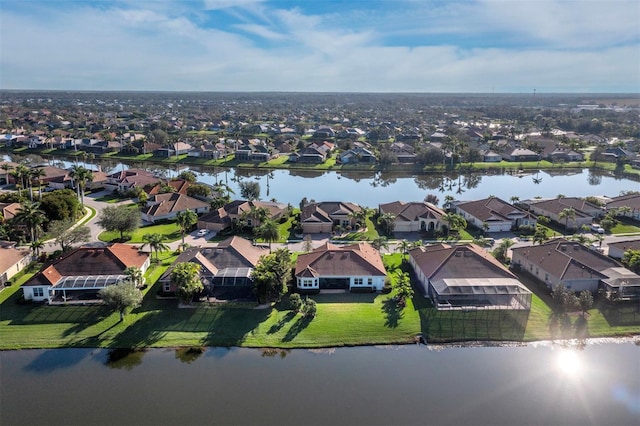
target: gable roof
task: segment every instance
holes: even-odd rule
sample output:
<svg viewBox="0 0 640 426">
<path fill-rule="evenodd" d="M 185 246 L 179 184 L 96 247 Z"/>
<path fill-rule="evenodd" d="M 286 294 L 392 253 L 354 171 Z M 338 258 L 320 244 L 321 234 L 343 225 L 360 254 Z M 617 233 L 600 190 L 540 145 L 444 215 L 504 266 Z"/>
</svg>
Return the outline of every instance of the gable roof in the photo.
<svg viewBox="0 0 640 426">
<path fill-rule="evenodd" d="M 575 242 L 568 241 L 563 238 L 559 238 L 541 245 L 522 247 L 512 249 L 514 256 L 518 255 L 526 258 L 533 264 L 561 279 L 577 279 L 599 277 L 605 276 L 602 272 L 608 269 L 621 267 L 620 263 L 594 250 L 591 250 L 583 245 Z"/>
<path fill-rule="evenodd" d="M 526 211 L 522 210 L 515 206 L 497 197 L 489 197 L 484 199 L 475 201 L 460 203 L 456 204 L 457 208 L 484 222 L 501 221 L 511 221 L 514 215 L 520 217 L 530 215 Z"/>
<path fill-rule="evenodd" d="M 417 266 L 429 280 L 448 279 L 509 278 L 517 277 L 485 250 L 474 244 L 453 245 L 443 244 L 438 244 L 415 248 L 409 251 L 409 255 Z"/>
<path fill-rule="evenodd" d="M 175 212 L 205 208 L 209 206 L 209 204 L 188 196 L 173 192 L 171 193 L 159 194 L 151 196 L 148 203 L 156 203 L 145 206 L 142 210 L 142 213 L 151 216 L 160 216 Z"/>
<path fill-rule="evenodd" d="M 592 214 L 588 213 L 588 211 L 593 211 L 602 210 L 601 207 L 582 199 L 574 197 L 563 197 L 554 199 L 538 201 L 536 200 L 532 201 L 530 205 L 534 208 L 555 214 L 558 214 L 567 208 L 573 208 L 576 214 L 576 218 L 592 217 Z"/>
<path fill-rule="evenodd" d="M 304 206 L 301 213 L 301 222 L 321 222 L 330 223 L 333 221 L 331 217 L 335 215 L 345 216 L 357 211 L 361 210 L 361 207 L 356 204 L 347 202 L 322 202 L 318 203 L 312 203 Z"/>
<path fill-rule="evenodd" d="M 361 243 L 344 246 L 337 246 L 327 242 L 322 246 L 317 248 L 311 252 L 303 254 L 298 256 L 295 269 L 295 276 L 386 276 L 386 271 L 381 258 L 379 252 L 368 243 Z"/>
<path fill-rule="evenodd" d="M 629 195 L 624 195 L 612 198 L 611 200 L 606 203 L 606 208 L 609 209 L 618 208 L 626 206 L 631 208 L 634 210 L 640 210 L 640 194 L 627 194 Z"/>
<path fill-rule="evenodd" d="M 379 205 L 379 209 L 381 213 L 393 213 L 396 217 L 395 221 L 416 222 L 422 218 L 427 219 L 439 219 L 446 213 L 434 205 L 427 202 L 410 202 L 396 201 L 394 202 Z"/>
</svg>

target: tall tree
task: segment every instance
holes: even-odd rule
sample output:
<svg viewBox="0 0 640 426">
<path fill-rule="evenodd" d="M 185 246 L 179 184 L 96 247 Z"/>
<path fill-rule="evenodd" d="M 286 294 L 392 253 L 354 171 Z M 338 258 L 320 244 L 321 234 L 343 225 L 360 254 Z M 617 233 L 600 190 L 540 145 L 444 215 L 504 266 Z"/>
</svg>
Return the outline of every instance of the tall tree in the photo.
<svg viewBox="0 0 640 426">
<path fill-rule="evenodd" d="M 142 271 L 139 267 L 134 266 L 130 266 L 125 269 L 124 273 L 127 277 L 127 279 L 131 281 L 136 287 L 141 287 L 144 283 L 144 275 Z"/>
<path fill-rule="evenodd" d="M 169 246 L 164 243 L 165 239 L 164 235 L 157 233 L 147 234 L 143 235 L 143 240 L 146 242 L 140 247 L 143 248 L 147 246 L 156 254 L 156 261 L 158 261 L 159 259 L 158 251 L 164 251 L 169 250 Z"/>
<path fill-rule="evenodd" d="M 44 247 L 45 246 L 44 241 L 40 240 L 36 240 L 31 242 L 29 246 L 31 250 L 32 250 L 35 257 L 39 257 L 40 252 Z"/>
<path fill-rule="evenodd" d="M 35 241 L 42 224 L 44 223 L 46 218 L 44 212 L 40 208 L 40 203 L 25 201 L 20 206 L 15 217 L 15 221 L 26 226 L 30 233 L 31 241 Z"/>
<path fill-rule="evenodd" d="M 105 287 L 99 291 L 99 296 L 107 306 L 119 312 L 120 316 L 120 321 L 123 321 L 124 317 L 126 311 L 139 305 L 142 303 L 143 295 L 135 286 L 131 281 L 124 281 L 123 282 Z"/>
<path fill-rule="evenodd" d="M 7 163 L 3 163 L 1 164 L 0 165 L 0 170 L 1 168 L 4 172 L 5 170 L 5 184 L 8 185 L 9 183 L 10 170 L 13 170 L 13 165 Z"/>
<path fill-rule="evenodd" d="M 565 229 L 569 230 L 568 222 L 569 224 L 569 220 L 574 221 L 575 221 L 576 217 L 576 213 L 574 209 L 571 207 L 567 207 L 569 208 L 565 208 L 558 214 L 558 218 L 565 221 Z"/>
<path fill-rule="evenodd" d="M 287 291 L 287 285 L 292 276 L 291 271 L 293 267 L 293 262 L 289 250 L 285 248 L 281 248 L 267 255 L 261 257 L 258 263 L 252 272 L 252 278 L 254 282 L 257 297 L 259 301 L 264 302 L 278 301 Z"/>
<path fill-rule="evenodd" d="M 271 252 L 271 245 L 273 241 L 278 241 L 280 237 L 278 225 L 275 221 L 271 220 L 266 220 L 257 228 L 255 228 L 255 232 L 258 237 L 269 243 L 269 249 Z"/>
<path fill-rule="evenodd" d="M 177 288 L 177 294 L 184 303 L 191 303 L 195 295 L 201 292 L 204 288 L 200 278 L 201 265 L 191 262 L 183 262 L 175 265 L 170 275 L 171 282 L 175 284 Z"/>
<path fill-rule="evenodd" d="M 193 211 L 187 209 L 187 210 L 180 212 L 176 215 L 176 222 L 181 229 L 182 239 L 182 243 L 184 244 L 185 235 L 187 231 L 193 227 L 197 223 L 198 219 L 197 214 Z"/>
<path fill-rule="evenodd" d="M 384 249 L 388 250 L 389 249 L 389 245 L 388 240 L 386 237 L 378 237 L 373 240 L 371 244 L 375 249 L 379 251 L 384 248 Z"/>
<path fill-rule="evenodd" d="M 87 183 L 93 181 L 93 172 L 83 167 L 84 166 L 74 165 L 71 171 L 70 176 L 73 180 L 77 188 L 79 200 L 80 198 L 81 203 L 84 207 L 84 194 L 85 188 Z"/>
<path fill-rule="evenodd" d="M 103 209 L 97 222 L 97 224 L 107 231 L 115 232 L 116 231 L 120 233 L 120 240 L 124 239 L 124 232 L 132 232 L 139 228 L 140 224 L 140 215 L 138 209 L 132 209 L 126 205 L 120 206 L 108 206 Z"/>
<path fill-rule="evenodd" d="M 510 238 L 504 238 L 497 246 L 493 253 L 496 258 L 501 262 L 505 264 L 508 259 L 508 255 L 507 257 L 508 250 L 514 243 Z"/>
<path fill-rule="evenodd" d="M 84 225 L 73 227 L 75 221 L 69 220 L 62 220 L 60 221 L 54 221 L 49 224 L 48 235 L 53 239 L 56 244 L 60 245 L 61 251 L 66 251 L 72 248 L 73 244 L 91 241 L 91 232 L 89 227 Z"/>
<path fill-rule="evenodd" d="M 36 167 L 31 169 L 29 173 L 29 181 L 31 198 L 33 201 L 33 182 L 36 181 L 38 185 L 38 193 L 39 201 L 42 201 L 42 178 L 46 176 L 45 170 Z"/>
<path fill-rule="evenodd" d="M 378 217 L 377 222 L 381 227 L 385 235 L 391 236 L 395 227 L 395 222 L 396 216 L 392 213 L 383 213 Z"/>
<path fill-rule="evenodd" d="M 251 201 L 259 199 L 260 195 L 260 184 L 256 181 L 241 181 L 239 184 L 241 196 L 247 200 Z"/>
</svg>

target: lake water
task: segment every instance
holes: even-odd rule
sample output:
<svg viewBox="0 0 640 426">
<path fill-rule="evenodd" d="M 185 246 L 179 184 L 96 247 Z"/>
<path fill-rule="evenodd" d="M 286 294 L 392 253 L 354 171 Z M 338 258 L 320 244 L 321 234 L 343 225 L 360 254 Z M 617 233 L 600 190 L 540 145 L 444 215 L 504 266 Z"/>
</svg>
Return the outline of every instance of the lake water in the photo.
<svg viewBox="0 0 640 426">
<path fill-rule="evenodd" d="M 432 174 L 410 175 L 403 173 L 345 172 L 321 172 L 310 170 L 225 169 L 208 167 L 192 167 L 198 175 L 198 180 L 211 184 L 220 181 L 226 182 L 236 194 L 236 198 L 240 197 L 238 180 L 254 180 L 260 183 L 262 200 L 274 199 L 297 206 L 304 197 L 318 201 L 349 201 L 365 206 L 376 208 L 381 203 L 396 201 L 421 201 L 428 194 L 436 194 L 442 203 L 447 194 L 461 200 L 481 199 L 493 195 L 508 201 L 514 195 L 523 200 L 536 197 L 553 198 L 560 194 L 582 197 L 593 195 L 617 196 L 622 191 L 640 191 L 640 182 L 586 170 L 543 171 L 518 177 L 508 174 L 501 174 L 497 171 L 490 171 L 485 174 Z M 169 168 L 152 164 L 132 163 L 128 165 L 114 162 L 105 162 L 105 170 L 119 170 L 130 167 L 144 167 L 169 177 L 176 176 L 179 172 L 191 169 L 184 166 Z M 67 168 L 73 163 L 66 161 L 58 161 Z"/>
<path fill-rule="evenodd" d="M 0 353 L 1 374 L 0 425 L 138 424 L 274 424 L 398 425 L 442 424 L 513 425 L 517 424 L 640 425 L 640 345 L 628 342 L 589 344 L 580 350 L 551 345 L 536 344 L 523 347 L 428 347 L 422 346 L 341 348 L 315 351 L 303 350 L 264 352 L 253 349 L 207 348 L 201 356 L 190 357 L 171 349 L 156 349 L 109 362 L 107 350 L 75 349 L 9 351 Z"/>
</svg>

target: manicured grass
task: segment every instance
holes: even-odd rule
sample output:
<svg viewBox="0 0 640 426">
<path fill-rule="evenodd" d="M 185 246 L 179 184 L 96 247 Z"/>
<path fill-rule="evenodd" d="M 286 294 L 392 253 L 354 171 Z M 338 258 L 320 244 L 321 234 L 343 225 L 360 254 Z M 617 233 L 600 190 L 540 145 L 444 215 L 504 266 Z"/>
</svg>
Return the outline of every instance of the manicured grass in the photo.
<svg viewBox="0 0 640 426">
<path fill-rule="evenodd" d="M 133 243 L 144 243 L 143 235 L 147 234 L 159 233 L 166 236 L 166 242 L 171 242 L 179 240 L 181 237 L 181 232 L 179 227 L 174 221 L 169 223 L 158 224 L 142 227 L 130 234 L 125 234 L 125 238 L 130 238 L 124 242 Z M 106 242 L 119 241 L 120 239 L 120 232 L 108 232 L 106 231 L 101 233 L 98 237 L 99 240 Z"/>
<path fill-rule="evenodd" d="M 346 235 L 339 238 L 339 240 L 350 241 L 373 241 L 380 236 L 370 217 L 366 218 L 366 228 L 364 231 L 352 232 Z"/>
<path fill-rule="evenodd" d="M 615 235 L 620 234 L 640 233 L 640 227 L 635 226 L 630 224 L 619 222 L 610 230 L 610 233 Z"/>
<path fill-rule="evenodd" d="M 110 203 L 116 203 L 122 201 L 128 200 L 130 198 L 124 198 L 120 196 L 115 193 L 110 193 L 112 194 L 107 194 L 98 198 L 95 199 L 95 201 Z"/>
<path fill-rule="evenodd" d="M 28 279 L 29 274 L 17 279 L 17 283 L 0 293 L 0 349 L 71 347 L 131 347 L 204 346 L 236 346 L 288 348 L 375 344 L 411 343 L 419 333 L 430 342 L 477 340 L 520 341 L 636 334 L 640 333 L 640 313 L 635 304 L 616 307 L 603 302 L 590 311 L 585 324 L 577 313 L 558 323 L 546 302 L 550 297 L 541 289 L 535 286 L 531 312 L 497 311 L 437 311 L 421 295 L 417 285 L 415 295 L 402 310 L 391 299 L 393 294 L 364 293 L 328 294 L 308 296 L 317 302 L 317 316 L 311 320 L 287 310 L 284 302 L 265 309 L 255 309 L 253 305 L 226 305 L 211 306 L 204 304 L 190 308 L 178 308 L 177 300 L 156 300 L 159 283 L 154 283 L 177 257 L 171 252 L 160 253 L 160 262 L 153 265 L 146 274 L 148 285 L 143 304 L 128 314 L 123 322 L 118 322 L 118 314 L 97 306 L 58 306 L 20 305 L 16 303 L 19 293 L 18 284 Z M 402 255 L 396 253 L 382 256 L 391 281 L 409 268 Z"/>
<path fill-rule="evenodd" d="M 94 208 L 87 206 L 85 206 L 85 209 L 88 209 L 90 212 L 90 214 L 88 215 L 79 222 L 78 225 L 83 225 L 87 223 L 96 216 L 97 212 Z"/>
</svg>

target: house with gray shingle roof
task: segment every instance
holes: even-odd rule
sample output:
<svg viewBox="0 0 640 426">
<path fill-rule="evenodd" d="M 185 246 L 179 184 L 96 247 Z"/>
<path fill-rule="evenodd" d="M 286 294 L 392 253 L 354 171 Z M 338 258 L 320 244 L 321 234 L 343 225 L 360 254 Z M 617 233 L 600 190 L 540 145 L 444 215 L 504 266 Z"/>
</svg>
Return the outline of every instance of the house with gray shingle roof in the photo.
<svg viewBox="0 0 640 426">
<path fill-rule="evenodd" d="M 300 219 L 300 222 L 304 233 L 331 233 L 334 225 L 339 225 L 344 227 L 351 226 L 355 226 L 355 221 L 351 215 L 355 212 L 361 210 L 361 207 L 353 203 L 345 202 L 321 202 L 319 203 L 311 203 L 303 206 Z"/>
<path fill-rule="evenodd" d="M 530 211 L 537 215 L 546 216 L 559 223 L 565 224 L 565 220 L 560 219 L 559 215 L 563 210 L 571 208 L 575 211 L 575 219 L 569 219 L 567 224 L 570 229 L 577 229 L 584 225 L 590 225 L 595 218 L 603 214 L 603 208 L 597 205 L 580 198 L 572 197 L 563 197 L 559 198 L 546 200 L 530 200 L 528 203 Z"/>
<path fill-rule="evenodd" d="M 598 252 L 576 242 L 572 242 L 559 238 L 537 246 L 520 247 L 512 249 L 512 267 L 526 272 L 551 289 L 556 285 L 561 285 L 573 292 L 579 292 L 585 290 L 592 292 L 601 290 L 609 297 L 614 295 L 618 298 L 627 299 L 640 299 L 640 276 L 623 267 L 620 263 Z"/>
<path fill-rule="evenodd" d="M 162 194 L 152 195 L 148 200 L 145 207 L 141 210 L 142 219 L 147 222 L 153 223 L 159 220 L 174 219 L 179 212 L 190 210 L 198 214 L 209 212 L 210 208 L 209 203 L 178 193 L 172 192 Z"/>
</svg>

